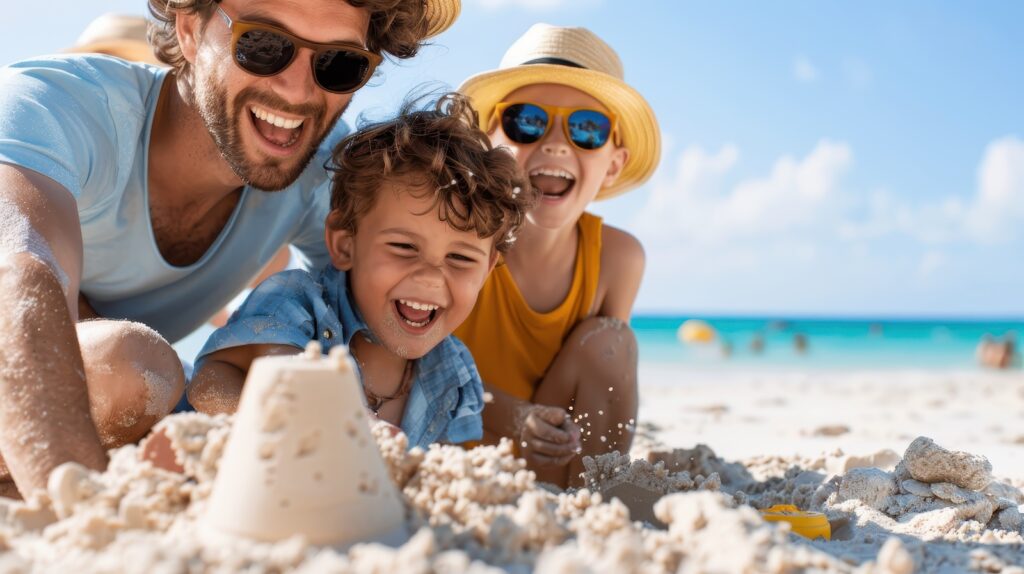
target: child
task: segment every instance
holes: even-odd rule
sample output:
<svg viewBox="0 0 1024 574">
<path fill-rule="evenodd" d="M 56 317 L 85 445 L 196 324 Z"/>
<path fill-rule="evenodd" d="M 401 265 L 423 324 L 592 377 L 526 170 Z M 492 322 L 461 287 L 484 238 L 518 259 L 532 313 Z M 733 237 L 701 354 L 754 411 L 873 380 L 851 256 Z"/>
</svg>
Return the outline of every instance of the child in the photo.
<svg viewBox="0 0 1024 574">
<path fill-rule="evenodd" d="M 624 82 L 621 62 L 615 52 L 589 30 L 536 24 L 508 49 L 499 69 L 470 77 L 459 90 L 470 97 L 494 145 L 510 147 L 541 197 L 529 214 L 516 244 L 484 285 L 472 314 L 455 333 L 471 349 L 494 401 L 484 412 L 485 442 L 511 436 L 541 480 L 559 485 L 580 484 L 581 454 L 595 455 L 614 450 L 628 452 L 637 413 L 636 340 L 627 324 L 643 272 L 644 254 L 638 241 L 626 232 L 601 224 L 601 219 L 583 211 L 591 201 L 613 197 L 639 185 L 651 176 L 659 159 L 660 137 L 654 114 L 642 96 Z"/>
<path fill-rule="evenodd" d="M 444 96 L 433 111 L 410 111 L 408 104 L 399 118 L 371 126 L 343 140 L 334 152 L 335 174 L 325 237 L 332 264 L 314 274 L 299 270 L 279 272 L 257 287 L 224 327 L 214 332 L 200 353 L 195 377 L 187 389 L 189 401 L 204 413 L 234 412 L 250 363 L 259 356 L 297 353 L 311 340 L 318 340 L 325 354 L 335 345 L 348 345 L 359 372 L 369 411 L 378 418 L 400 427 L 413 447 L 440 441 L 455 443 L 480 438 L 483 389 L 470 352 L 450 333 L 465 319 L 498 255 L 510 246 L 533 196 L 513 157 L 505 150 L 495 149 L 479 129 L 468 101 L 457 93 Z"/>
</svg>

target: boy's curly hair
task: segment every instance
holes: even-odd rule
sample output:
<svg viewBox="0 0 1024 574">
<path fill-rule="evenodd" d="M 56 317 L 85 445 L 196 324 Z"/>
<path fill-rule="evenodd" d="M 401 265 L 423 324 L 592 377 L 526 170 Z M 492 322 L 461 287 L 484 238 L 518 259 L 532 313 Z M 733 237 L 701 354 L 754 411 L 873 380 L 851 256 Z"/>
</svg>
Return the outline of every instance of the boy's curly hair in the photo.
<svg viewBox="0 0 1024 574">
<path fill-rule="evenodd" d="M 333 181 L 331 207 L 339 216 L 331 219 L 331 225 L 354 232 L 361 217 L 371 210 L 385 180 L 401 179 L 433 196 L 440 218 L 459 231 L 475 231 L 480 238 L 496 237 L 495 246 L 502 253 L 509 249 L 525 219 L 525 214 L 535 201 L 537 195 L 511 153 L 506 149 L 492 147 L 488 136 L 478 128 L 476 113 L 465 96 L 449 92 L 439 99 L 432 110 L 414 110 L 415 101 L 406 102 L 395 119 L 366 126 L 341 141 L 333 152 Z"/>
<path fill-rule="evenodd" d="M 421 0 L 337 0 L 347 2 L 354 7 L 366 9 L 370 14 L 367 49 L 378 54 L 386 53 L 402 60 L 416 55 L 428 31 L 425 3 Z M 180 78 L 190 77 L 190 66 L 183 56 L 177 39 L 175 18 L 177 13 L 198 14 L 202 22 L 206 23 L 221 0 L 148 0 L 148 8 L 155 21 L 149 27 L 148 38 L 158 59 L 173 68 Z"/>
</svg>

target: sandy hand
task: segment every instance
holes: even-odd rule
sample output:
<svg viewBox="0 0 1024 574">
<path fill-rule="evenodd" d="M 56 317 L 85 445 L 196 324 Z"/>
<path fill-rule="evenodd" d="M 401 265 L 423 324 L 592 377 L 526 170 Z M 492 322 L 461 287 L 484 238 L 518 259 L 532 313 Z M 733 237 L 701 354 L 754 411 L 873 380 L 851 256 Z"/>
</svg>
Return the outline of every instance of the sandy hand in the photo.
<svg viewBox="0 0 1024 574">
<path fill-rule="evenodd" d="M 520 437 L 520 446 L 524 457 L 539 464 L 557 466 L 565 465 L 581 451 L 581 431 L 564 409 L 557 407 L 541 405 L 532 405 L 524 420 Z"/>
</svg>

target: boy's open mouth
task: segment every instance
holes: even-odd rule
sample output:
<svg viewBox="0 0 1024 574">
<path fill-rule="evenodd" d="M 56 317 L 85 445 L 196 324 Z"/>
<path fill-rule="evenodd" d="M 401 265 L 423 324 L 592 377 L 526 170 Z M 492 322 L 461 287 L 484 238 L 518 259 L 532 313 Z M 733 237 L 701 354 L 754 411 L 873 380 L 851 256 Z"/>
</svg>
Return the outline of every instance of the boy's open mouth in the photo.
<svg viewBox="0 0 1024 574">
<path fill-rule="evenodd" d="M 301 138 L 305 119 L 287 119 L 276 115 L 268 110 L 257 106 L 249 106 L 249 115 L 257 132 L 269 143 L 279 148 L 290 148 Z"/>
<path fill-rule="evenodd" d="M 564 197 L 573 187 L 576 181 L 575 177 L 571 174 L 564 170 L 551 168 L 537 168 L 529 172 L 529 177 L 532 185 L 543 197 L 552 199 Z"/>
<path fill-rule="evenodd" d="M 440 306 L 433 304 L 414 301 L 412 300 L 401 299 L 395 301 L 394 304 L 399 318 L 409 326 L 415 329 L 423 329 L 430 325 L 436 318 L 439 312 L 444 310 Z"/>
</svg>

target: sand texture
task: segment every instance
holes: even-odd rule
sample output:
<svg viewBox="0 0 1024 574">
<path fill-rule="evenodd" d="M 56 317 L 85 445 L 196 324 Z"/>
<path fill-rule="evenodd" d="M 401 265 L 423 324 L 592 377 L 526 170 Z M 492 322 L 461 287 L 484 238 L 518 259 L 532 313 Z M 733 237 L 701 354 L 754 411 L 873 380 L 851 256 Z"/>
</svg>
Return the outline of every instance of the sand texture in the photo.
<svg viewBox="0 0 1024 574">
<path fill-rule="evenodd" d="M 715 452 L 736 445 L 724 430 L 707 446 L 679 440 L 672 425 L 696 425 L 695 419 L 718 416 L 718 425 L 744 415 L 743 401 L 733 400 L 727 412 L 690 410 L 705 391 L 696 386 L 680 389 L 674 417 L 660 417 L 642 404 L 640 434 L 631 458 L 613 454 L 586 461 L 587 489 L 563 493 L 539 484 L 513 455 L 510 443 L 466 451 L 450 445 L 407 451 L 403 436 L 392 437 L 381 427 L 374 433 L 390 475 L 400 489 L 410 540 L 397 548 L 360 543 L 345 551 L 316 546 L 297 536 L 273 544 L 217 536 L 200 529 L 232 419 L 194 414 L 172 416 L 159 425 L 171 440 L 185 473 L 161 471 L 138 459 L 137 446 L 114 450 L 109 470 L 100 474 L 69 464 L 52 474 L 48 491 L 28 501 L 0 503 L 0 572 L 471 572 L 842 572 L 903 574 L 913 572 L 998 572 L 1024 574 L 1021 476 L 989 461 L 987 453 L 970 448 L 971 441 L 919 436 L 876 442 L 872 450 L 821 449 L 808 455 L 818 441 L 835 441 L 850 435 L 862 441 L 865 415 L 843 394 L 848 387 L 875 400 L 884 387 L 837 382 L 829 395 L 848 409 L 835 409 L 835 420 L 793 420 L 792 424 L 767 426 L 759 435 L 786 434 L 774 449 L 751 456 L 725 456 Z M 789 533 L 787 525 L 762 521 L 757 509 L 785 502 L 826 513 L 833 527 L 832 541 L 810 541 Z M 1022 409 L 1017 380 L 991 389 L 991 394 L 1008 393 L 974 418 L 975 429 L 998 408 Z M 786 381 L 760 388 L 749 381 L 735 387 L 757 404 L 788 391 Z M 838 423 L 852 429 L 840 437 L 800 431 Z M 977 380 L 965 380 L 957 392 L 984 391 Z M 904 397 L 903 411 L 926 408 Z M 905 417 L 887 423 L 911 430 Z"/>
</svg>

